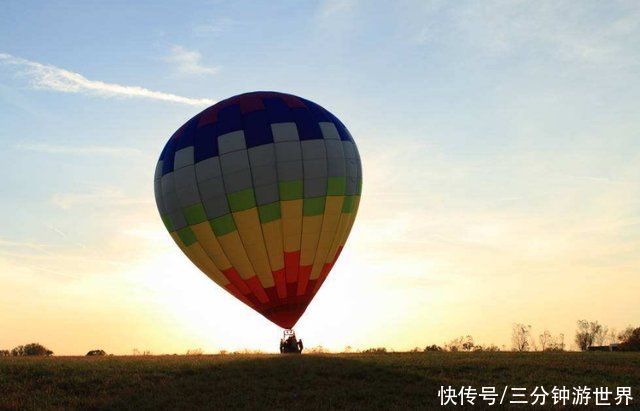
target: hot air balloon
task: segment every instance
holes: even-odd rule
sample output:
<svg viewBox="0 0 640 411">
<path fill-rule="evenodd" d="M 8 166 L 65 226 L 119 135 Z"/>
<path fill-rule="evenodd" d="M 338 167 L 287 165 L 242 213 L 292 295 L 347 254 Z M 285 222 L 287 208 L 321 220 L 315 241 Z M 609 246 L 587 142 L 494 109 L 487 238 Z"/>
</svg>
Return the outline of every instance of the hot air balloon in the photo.
<svg viewBox="0 0 640 411">
<path fill-rule="evenodd" d="M 352 136 L 340 120 L 319 105 L 297 96 L 276 92 L 252 92 L 235 96 L 211 106 L 190 119 L 171 136 L 161 153 L 155 172 L 155 197 L 162 221 L 178 246 L 197 267 L 218 285 L 280 327 L 290 330 L 296 324 L 330 272 L 343 248 L 355 219 L 360 199 L 362 176 L 360 156 Z"/>
</svg>

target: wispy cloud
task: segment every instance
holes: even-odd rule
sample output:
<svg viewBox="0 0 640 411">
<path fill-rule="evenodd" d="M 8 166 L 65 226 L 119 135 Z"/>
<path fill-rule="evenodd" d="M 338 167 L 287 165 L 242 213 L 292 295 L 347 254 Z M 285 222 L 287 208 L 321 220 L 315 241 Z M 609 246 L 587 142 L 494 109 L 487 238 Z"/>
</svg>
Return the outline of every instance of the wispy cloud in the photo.
<svg viewBox="0 0 640 411">
<path fill-rule="evenodd" d="M 205 23 L 195 25 L 193 28 L 193 34 L 200 36 L 210 36 L 219 34 L 226 31 L 235 24 L 235 21 L 229 18 L 218 18 L 220 19 L 211 20 Z"/>
<path fill-rule="evenodd" d="M 69 93 L 80 93 L 108 97 L 117 97 L 144 98 L 190 105 L 199 106 L 212 104 L 216 101 L 205 98 L 191 98 L 168 93 L 150 90 L 139 86 L 129 86 L 89 79 L 80 74 L 57 67 L 21 58 L 5 53 L 0 53 L 0 63 L 17 67 L 20 73 L 28 78 L 31 86 L 37 89 L 51 90 Z"/>
<path fill-rule="evenodd" d="M 171 53 L 165 60 L 176 65 L 176 69 L 179 74 L 187 75 L 191 75 L 214 74 L 218 71 L 218 67 L 206 66 L 201 63 L 202 57 L 201 53 L 195 50 L 190 50 L 178 45 L 171 46 Z"/>
<path fill-rule="evenodd" d="M 356 2 L 355 0 L 325 0 L 320 6 L 319 12 L 321 17 L 327 18 L 336 14 L 346 12 L 350 10 L 355 6 Z"/>
<path fill-rule="evenodd" d="M 85 206 L 89 205 L 96 206 L 104 206 L 111 209 L 118 206 L 147 205 L 152 201 L 150 199 L 130 197 L 123 193 L 120 189 L 112 187 L 106 187 L 104 188 L 96 189 L 92 191 L 79 193 L 55 193 L 51 199 L 52 203 L 61 208 L 67 210 L 77 206 Z"/>
<path fill-rule="evenodd" d="M 140 155 L 143 153 L 139 150 L 134 148 L 124 147 L 96 146 L 76 146 L 54 145 L 43 143 L 33 143 L 31 144 L 17 144 L 14 147 L 20 150 L 40 152 L 50 154 L 66 154 L 83 156 L 81 155 L 97 155 L 122 157 L 123 156 Z"/>
</svg>

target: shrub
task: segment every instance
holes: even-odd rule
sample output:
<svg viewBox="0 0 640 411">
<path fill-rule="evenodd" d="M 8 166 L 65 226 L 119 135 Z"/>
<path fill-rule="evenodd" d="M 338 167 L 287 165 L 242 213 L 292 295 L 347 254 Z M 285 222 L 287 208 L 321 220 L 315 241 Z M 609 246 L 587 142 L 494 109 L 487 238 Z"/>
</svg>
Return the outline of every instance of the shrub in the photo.
<svg viewBox="0 0 640 411">
<path fill-rule="evenodd" d="M 375 348 L 370 348 L 362 351 L 362 353 L 373 354 L 382 354 L 387 353 L 387 349 L 384 347 L 377 347 Z"/>
<path fill-rule="evenodd" d="M 48 356 L 53 355 L 53 352 L 42 345 L 38 343 L 29 343 L 31 344 L 22 345 L 15 347 L 11 351 L 11 356 Z"/>
<path fill-rule="evenodd" d="M 621 342 L 619 348 L 624 351 L 640 351 L 640 327 L 635 328 L 629 327 L 619 336 Z"/>
<path fill-rule="evenodd" d="M 103 350 L 99 349 L 95 350 L 92 350 L 87 353 L 86 356 L 105 356 L 106 354 L 107 353 Z"/>
</svg>

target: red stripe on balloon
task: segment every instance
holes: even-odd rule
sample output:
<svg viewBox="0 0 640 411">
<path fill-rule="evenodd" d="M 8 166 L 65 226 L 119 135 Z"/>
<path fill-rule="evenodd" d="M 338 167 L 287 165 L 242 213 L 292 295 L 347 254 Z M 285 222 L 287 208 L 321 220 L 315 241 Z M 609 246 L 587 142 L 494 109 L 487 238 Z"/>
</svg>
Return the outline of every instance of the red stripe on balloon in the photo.
<svg viewBox="0 0 640 411">
<path fill-rule="evenodd" d="M 245 280 L 250 289 L 259 301 L 261 303 L 268 303 L 269 299 L 262 286 L 262 285 L 256 275 Z"/>
<path fill-rule="evenodd" d="M 217 120 L 218 109 L 214 106 L 213 106 L 204 110 L 201 114 L 198 123 L 197 127 L 202 127 L 202 126 L 215 123 Z"/>
<path fill-rule="evenodd" d="M 264 290 L 269 299 L 270 304 L 272 303 L 276 303 L 280 300 L 277 294 L 276 287 L 266 287 L 268 288 L 264 288 Z"/>
<path fill-rule="evenodd" d="M 304 266 L 300 266 L 298 279 L 297 296 L 300 296 L 305 294 L 307 286 L 312 269 L 312 265 L 306 265 Z"/>
<path fill-rule="evenodd" d="M 341 253 L 343 246 L 339 246 L 335 256 L 331 262 L 324 264 L 320 274 L 311 295 L 315 295 L 319 289 L 322 285 Z"/>
<path fill-rule="evenodd" d="M 261 96 L 254 94 L 249 94 L 238 100 L 238 104 L 240 107 L 242 115 L 253 111 L 261 110 L 265 109 Z"/>
<path fill-rule="evenodd" d="M 225 276 L 241 293 L 246 295 L 251 292 L 249 288 L 239 275 L 235 268 L 231 267 L 231 268 L 221 271 Z"/>
<path fill-rule="evenodd" d="M 298 275 L 300 259 L 300 251 L 296 251 L 294 252 L 284 252 L 284 258 L 286 277 L 286 283 L 294 283 L 298 280 Z"/>
<path fill-rule="evenodd" d="M 285 268 L 281 268 L 283 269 L 277 270 L 272 272 L 276 286 L 277 294 L 280 299 L 283 299 L 287 297 L 287 293 Z"/>
<path fill-rule="evenodd" d="M 306 106 L 303 101 L 299 98 L 295 96 L 291 95 L 283 94 L 279 97 L 286 103 L 289 108 L 306 108 Z"/>
<path fill-rule="evenodd" d="M 234 296 L 247 305 L 253 308 L 255 308 L 255 304 L 252 302 L 244 295 L 232 284 L 227 284 L 226 288 L 228 292 L 229 292 Z"/>
</svg>

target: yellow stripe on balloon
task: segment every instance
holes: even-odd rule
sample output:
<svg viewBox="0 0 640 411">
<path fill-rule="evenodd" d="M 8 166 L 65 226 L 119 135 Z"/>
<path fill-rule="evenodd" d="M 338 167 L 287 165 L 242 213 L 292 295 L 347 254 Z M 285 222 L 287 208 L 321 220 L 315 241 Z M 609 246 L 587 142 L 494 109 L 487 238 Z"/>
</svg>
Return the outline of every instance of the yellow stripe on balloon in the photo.
<svg viewBox="0 0 640 411">
<path fill-rule="evenodd" d="M 340 217 L 337 230 L 333 242 L 325 259 L 325 263 L 332 263 L 335 259 L 339 247 L 345 245 L 347 238 L 356 216 L 359 203 L 359 196 L 353 196 L 354 203 L 351 212 L 343 212 Z"/>
<path fill-rule="evenodd" d="M 322 226 L 323 214 L 312 216 L 304 216 L 302 219 L 302 229 L 300 266 L 312 265 L 314 260 L 321 231 Z"/>
<path fill-rule="evenodd" d="M 262 223 L 262 230 L 264 237 L 271 267 L 274 272 L 284 268 L 283 244 L 282 225 L 280 220 L 276 219 L 267 223 Z"/>
<path fill-rule="evenodd" d="M 296 200 L 291 200 L 281 201 L 281 218 L 284 249 L 285 252 L 295 252 L 300 250 L 302 230 L 303 201 L 301 198 Z"/>
<path fill-rule="evenodd" d="M 229 284 L 229 280 L 224 276 L 211 260 L 202 247 L 197 241 L 189 246 L 185 246 L 180 239 L 176 232 L 171 232 L 170 234 L 179 247 L 190 260 L 204 273 L 211 279 L 218 284 L 224 287 Z"/>
<path fill-rule="evenodd" d="M 233 217 L 238 231 L 247 255 L 263 287 L 273 287 L 275 284 L 272 273 L 267 252 L 262 234 L 261 225 L 258 214 L 258 209 L 256 207 L 246 210 L 233 212 Z"/>
<path fill-rule="evenodd" d="M 248 257 L 238 232 L 234 230 L 234 231 L 228 233 L 221 236 L 216 236 L 225 254 L 242 279 L 247 279 L 255 276 L 254 269 Z"/>
<path fill-rule="evenodd" d="M 195 233 L 197 240 L 202 246 L 216 266 L 222 271 L 226 270 L 232 267 L 232 265 L 225 254 L 218 240 L 215 236 L 209 222 L 205 220 L 204 222 L 190 226 L 193 232 Z"/>
<path fill-rule="evenodd" d="M 322 224 L 321 232 L 313 265 L 312 270 L 310 275 L 310 279 L 316 279 L 318 278 L 325 263 L 327 255 L 338 232 L 338 228 L 341 215 L 341 211 L 343 204 L 344 196 L 327 196 L 325 204 L 325 209 Z"/>
</svg>

